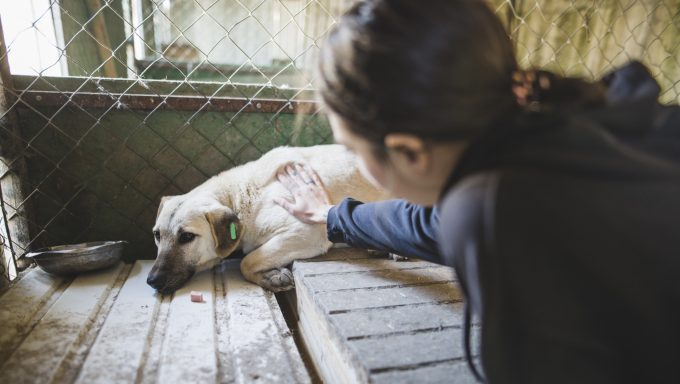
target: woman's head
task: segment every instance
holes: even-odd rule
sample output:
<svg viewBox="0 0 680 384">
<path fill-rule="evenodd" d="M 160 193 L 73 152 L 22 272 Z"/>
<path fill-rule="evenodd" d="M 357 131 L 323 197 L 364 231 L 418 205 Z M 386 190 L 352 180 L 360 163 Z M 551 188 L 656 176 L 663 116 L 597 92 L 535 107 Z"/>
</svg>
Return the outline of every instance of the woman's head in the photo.
<svg viewBox="0 0 680 384">
<path fill-rule="evenodd" d="M 358 152 L 370 174 L 380 184 L 398 195 L 420 203 L 434 203 L 447 176 L 465 144 L 489 127 L 514 114 L 518 109 L 512 89 L 512 74 L 517 68 L 511 43 L 499 20 L 482 0 L 435 0 L 422 2 L 398 0 L 369 0 L 356 4 L 338 23 L 320 52 L 319 79 L 321 100 L 329 114 L 336 139 Z"/>
</svg>

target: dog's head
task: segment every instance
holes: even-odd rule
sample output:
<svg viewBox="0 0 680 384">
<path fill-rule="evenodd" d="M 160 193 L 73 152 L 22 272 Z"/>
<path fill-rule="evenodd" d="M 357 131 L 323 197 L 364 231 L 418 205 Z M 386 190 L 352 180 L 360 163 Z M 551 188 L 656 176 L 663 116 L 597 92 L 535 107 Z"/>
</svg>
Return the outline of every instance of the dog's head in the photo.
<svg viewBox="0 0 680 384">
<path fill-rule="evenodd" d="M 212 199 L 184 195 L 161 198 L 153 233 L 158 250 L 157 257 L 146 282 L 161 293 L 173 292 L 191 278 L 195 272 L 212 267 L 216 262 L 232 253 L 239 245 L 242 234 L 240 222 L 235 212 L 228 207 Z"/>
</svg>

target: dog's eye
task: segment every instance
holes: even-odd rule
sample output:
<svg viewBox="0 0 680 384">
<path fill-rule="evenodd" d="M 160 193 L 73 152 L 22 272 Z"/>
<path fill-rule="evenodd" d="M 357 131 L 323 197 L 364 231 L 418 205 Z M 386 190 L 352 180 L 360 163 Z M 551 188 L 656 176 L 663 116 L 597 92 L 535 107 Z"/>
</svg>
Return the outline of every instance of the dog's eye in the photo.
<svg viewBox="0 0 680 384">
<path fill-rule="evenodd" d="M 160 232 L 157 230 L 153 232 L 154 238 L 158 241 L 160 241 Z"/>
<path fill-rule="evenodd" d="M 179 239 L 179 243 L 183 243 L 182 244 L 191 242 L 196 236 L 195 234 L 187 232 L 184 232 L 180 234 Z"/>
</svg>

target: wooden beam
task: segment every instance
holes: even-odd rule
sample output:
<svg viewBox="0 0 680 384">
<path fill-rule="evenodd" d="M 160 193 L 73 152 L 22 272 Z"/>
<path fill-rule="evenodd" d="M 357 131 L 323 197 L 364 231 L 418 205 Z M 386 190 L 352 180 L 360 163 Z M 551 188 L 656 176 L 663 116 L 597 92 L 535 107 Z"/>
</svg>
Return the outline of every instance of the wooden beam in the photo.
<svg viewBox="0 0 680 384">
<path fill-rule="evenodd" d="M 317 109 L 316 103 L 309 102 L 262 99 L 253 100 L 245 98 L 221 97 L 208 98 L 201 96 L 165 96 L 128 94 L 74 93 L 31 91 L 25 91 L 22 98 L 24 104 L 35 108 L 46 107 L 60 107 L 66 104 L 73 104 L 85 109 L 94 108 L 100 108 L 107 109 L 112 107 L 118 109 L 124 108 L 134 110 L 155 110 L 159 109 L 193 111 L 238 112 L 252 112 L 294 114 L 314 114 Z"/>
<path fill-rule="evenodd" d="M 89 76 L 99 74 L 94 70 L 99 67 L 101 62 L 97 53 L 96 41 L 89 35 L 86 29 L 89 18 L 89 13 L 86 5 L 83 0 L 63 0 L 59 2 L 59 7 L 61 14 L 61 20 L 63 40 L 65 45 L 64 49 L 67 57 L 68 75 L 73 76 Z"/>
<path fill-rule="evenodd" d="M 88 27 L 92 32 L 96 40 L 95 45 L 100 60 L 103 64 L 103 75 L 106 77 L 118 77 L 118 73 L 115 62 L 107 28 L 107 24 L 104 15 L 105 10 L 101 10 L 102 5 L 100 0 L 86 0 L 87 7 L 90 20 L 88 23 Z M 91 16 L 96 14 L 96 16 Z"/>
</svg>

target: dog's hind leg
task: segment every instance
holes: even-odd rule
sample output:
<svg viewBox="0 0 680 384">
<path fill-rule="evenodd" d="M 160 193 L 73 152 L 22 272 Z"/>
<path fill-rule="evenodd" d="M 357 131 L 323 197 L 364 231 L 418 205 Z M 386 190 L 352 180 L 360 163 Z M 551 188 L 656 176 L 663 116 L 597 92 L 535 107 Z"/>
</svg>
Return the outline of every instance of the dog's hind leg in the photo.
<svg viewBox="0 0 680 384">
<path fill-rule="evenodd" d="M 286 266 L 290 264 L 295 260 L 311 258 L 326 252 L 332 243 L 325 241 L 305 241 L 298 236 L 288 234 L 277 235 L 259 247 L 247 254 L 241 263 L 241 271 L 246 279 L 264 288 L 274 292 L 285 291 L 294 288 L 294 282 L 292 273 Z"/>
</svg>

